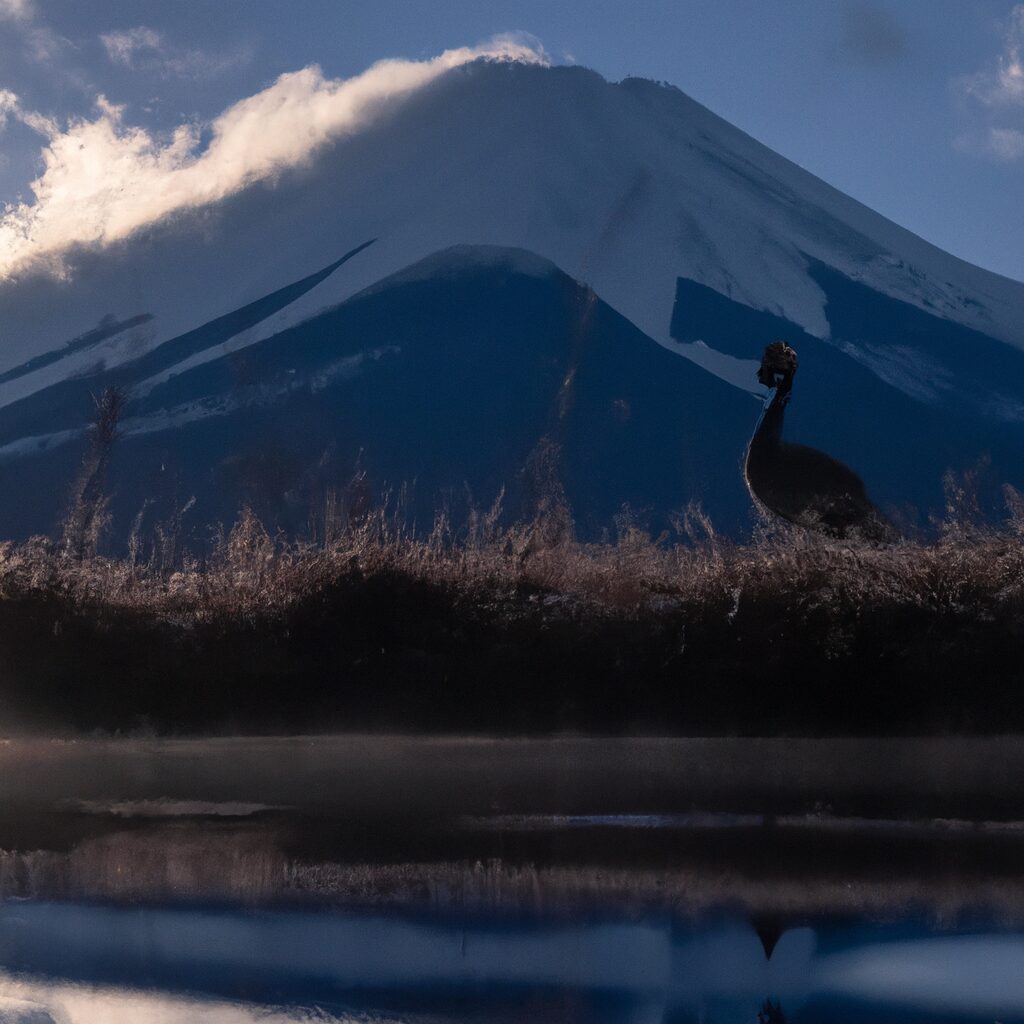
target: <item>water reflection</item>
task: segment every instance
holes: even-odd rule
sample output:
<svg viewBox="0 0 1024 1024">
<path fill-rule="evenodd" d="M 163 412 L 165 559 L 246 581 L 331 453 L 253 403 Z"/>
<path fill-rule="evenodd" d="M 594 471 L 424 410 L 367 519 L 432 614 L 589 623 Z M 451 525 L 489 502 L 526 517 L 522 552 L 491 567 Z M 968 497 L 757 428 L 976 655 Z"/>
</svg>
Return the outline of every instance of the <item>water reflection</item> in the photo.
<svg viewBox="0 0 1024 1024">
<path fill-rule="evenodd" d="M 1024 1021 L 1024 937 L 1007 930 L 1024 922 L 1024 832 L 1013 766 L 1024 765 L 1018 742 L 930 746 L 900 742 L 844 748 L 737 741 L 492 741 L 331 737 L 307 740 L 0 742 L 0 1024 L 244 1024 L 310 1021 L 652 1024 L 935 1024 Z M 941 932 L 907 921 L 911 906 L 924 918 L 960 921 L 982 913 L 1000 927 Z M 851 923 L 859 916 L 903 921 L 883 926 Z M 957 769 L 933 778 L 944 757 Z"/>
<path fill-rule="evenodd" d="M 757 1024 L 786 1024 L 786 1018 L 779 1003 L 769 998 L 765 1000 L 758 1012 L 757 1019 Z"/>
<path fill-rule="evenodd" d="M 755 928 L 743 921 L 685 923 L 666 916 L 642 921 L 460 920 L 451 916 L 406 918 L 350 913 L 131 908 L 26 903 L 0 905 L 0 1021 L 106 1024 L 196 1020 L 227 1024 L 344 1019 L 442 1021 L 489 1020 L 770 1024 L 850 1021 L 985 1020 L 1024 1020 L 1024 937 L 1014 934 L 933 934 L 906 926 L 794 928 L 782 932 L 769 960 Z"/>
</svg>

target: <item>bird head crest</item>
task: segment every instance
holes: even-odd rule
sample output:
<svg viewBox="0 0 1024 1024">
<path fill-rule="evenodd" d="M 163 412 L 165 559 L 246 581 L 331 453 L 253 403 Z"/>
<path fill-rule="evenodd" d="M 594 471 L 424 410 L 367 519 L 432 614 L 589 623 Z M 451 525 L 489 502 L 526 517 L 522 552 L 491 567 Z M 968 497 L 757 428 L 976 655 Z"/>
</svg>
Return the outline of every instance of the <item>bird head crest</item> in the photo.
<svg viewBox="0 0 1024 1024">
<path fill-rule="evenodd" d="M 796 371 L 798 362 L 795 350 L 783 341 L 775 341 L 766 346 L 757 376 L 760 383 L 766 387 L 771 388 L 777 387 L 784 382 L 790 384 Z"/>
</svg>

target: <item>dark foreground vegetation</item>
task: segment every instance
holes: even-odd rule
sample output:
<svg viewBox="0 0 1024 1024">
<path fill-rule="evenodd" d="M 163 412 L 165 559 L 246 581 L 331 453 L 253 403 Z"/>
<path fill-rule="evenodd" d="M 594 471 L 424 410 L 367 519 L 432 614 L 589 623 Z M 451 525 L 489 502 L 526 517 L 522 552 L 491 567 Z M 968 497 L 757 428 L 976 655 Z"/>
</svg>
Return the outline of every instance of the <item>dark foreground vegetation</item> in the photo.
<svg viewBox="0 0 1024 1024">
<path fill-rule="evenodd" d="M 677 538 L 653 538 L 624 522 L 614 543 L 577 544 L 555 510 L 527 525 L 500 527 L 497 510 L 476 516 L 456 536 L 442 517 L 429 537 L 412 537 L 383 510 L 352 517 L 327 517 L 318 543 L 295 544 L 269 535 L 250 512 L 201 561 L 180 556 L 168 527 L 143 559 L 139 546 L 115 561 L 43 540 L 0 548 L 0 721 L 5 729 L 190 732 L 364 729 L 520 733 L 578 730 L 615 734 L 876 734 L 1010 731 L 1024 729 L 1024 516 L 1019 495 L 1009 493 L 1010 519 L 998 529 L 971 525 L 960 498 L 934 538 L 882 546 L 835 541 L 802 531 L 763 527 L 746 546 L 723 541 L 697 512 L 680 518 Z"/>
</svg>

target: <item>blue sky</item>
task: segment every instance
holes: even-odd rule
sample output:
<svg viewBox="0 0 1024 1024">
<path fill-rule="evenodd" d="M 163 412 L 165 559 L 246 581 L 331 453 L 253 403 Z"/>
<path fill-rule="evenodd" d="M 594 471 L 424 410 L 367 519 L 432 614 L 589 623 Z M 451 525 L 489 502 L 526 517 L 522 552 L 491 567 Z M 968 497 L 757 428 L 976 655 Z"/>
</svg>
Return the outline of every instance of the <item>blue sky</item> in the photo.
<svg viewBox="0 0 1024 1024">
<path fill-rule="evenodd" d="M 569 2 L 477 0 L 377 0 L 373 4 L 331 0 L 132 0 L 0 0 L 0 201 L 33 203 L 31 183 L 41 172 L 47 137 L 77 119 L 95 119 L 114 104 L 120 133 L 142 128 L 155 138 L 185 125 L 202 137 L 208 123 L 226 108 L 270 85 L 281 74 L 319 63 L 327 78 L 348 78 L 383 57 L 426 58 L 512 30 L 533 34 L 555 61 L 585 64 L 614 81 L 630 74 L 671 82 L 768 145 L 894 220 L 969 261 L 1024 281 L 1024 4 L 999 0 L 661 0 Z"/>
</svg>

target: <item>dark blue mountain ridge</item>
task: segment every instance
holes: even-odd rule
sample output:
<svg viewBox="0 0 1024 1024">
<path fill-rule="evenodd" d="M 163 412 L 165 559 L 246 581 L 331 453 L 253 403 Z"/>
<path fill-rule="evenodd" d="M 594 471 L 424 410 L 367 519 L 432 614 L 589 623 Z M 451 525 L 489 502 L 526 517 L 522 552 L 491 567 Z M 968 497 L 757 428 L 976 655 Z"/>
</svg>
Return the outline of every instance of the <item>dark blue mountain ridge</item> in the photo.
<svg viewBox="0 0 1024 1024">
<path fill-rule="evenodd" d="M 130 394 L 132 387 L 156 375 L 167 372 L 190 358 L 224 344 L 292 303 L 320 284 L 349 260 L 374 243 L 370 239 L 320 270 L 181 335 L 168 340 L 153 350 L 108 369 L 104 366 L 68 378 L 0 408 L 0 447 L 24 437 L 53 435 L 81 429 L 83 412 L 89 408 L 89 399 L 111 385 L 125 388 Z M 139 321 L 147 319 L 148 315 L 132 319 Z"/>
<path fill-rule="evenodd" d="M 1019 488 L 1024 482 L 1024 422 L 1002 411 L 990 396 L 1024 394 L 1024 354 L 1000 342 L 880 294 L 819 264 L 810 270 L 828 296 L 827 312 L 832 333 L 828 340 L 819 339 L 781 317 L 746 306 L 693 281 L 678 280 L 671 334 L 681 342 L 702 341 L 718 350 L 746 360 L 759 358 L 767 340 L 785 339 L 798 350 L 800 364 L 786 416 L 786 437 L 823 450 L 851 466 L 862 476 L 874 500 L 897 521 L 926 525 L 930 516 L 941 512 L 944 502 L 943 479 L 949 470 L 959 475 L 985 465 L 983 504 L 989 517 L 1002 514 L 1001 484 L 1009 483 Z M 921 354 L 919 360 L 936 368 L 937 385 L 931 393 L 908 393 L 865 365 L 859 349 L 867 344 L 879 349 L 892 345 Z"/>
<path fill-rule="evenodd" d="M 671 87 L 630 79 L 616 84 L 582 68 L 475 60 L 399 97 L 382 97 L 358 128 L 330 140 L 307 161 L 212 204 L 163 219 L 114 245 L 71 247 L 60 279 L 26 271 L 0 280 L 5 356 L 15 375 L 0 385 L 0 479 L 19 496 L 0 510 L 0 536 L 53 530 L 76 468 L 93 394 L 114 383 L 131 392 L 114 466 L 115 530 L 123 535 L 144 501 L 153 509 L 194 496 L 196 524 L 231 518 L 243 500 L 257 505 L 269 524 L 300 531 L 324 488 L 340 487 L 359 463 L 374 487 L 414 488 L 410 514 L 419 526 L 467 490 L 482 504 L 505 484 L 510 516 L 530 507 L 527 466 L 536 451 L 554 452 L 582 536 L 599 536 L 626 502 L 655 528 L 690 499 L 701 500 L 725 530 L 741 534 L 751 519 L 739 466 L 757 414 L 755 363 L 765 342 L 784 336 L 801 354 L 785 435 L 841 459 L 862 475 L 873 500 L 900 519 L 911 505 L 922 519 L 942 504 L 942 475 L 990 457 L 992 481 L 1020 484 L 1024 413 L 1024 286 L 945 254 L 786 160 Z M 81 335 L 112 311 L 118 324 L 144 309 L 153 316 L 134 343 L 127 331 L 54 361 L 59 339 Z M 338 251 L 371 237 L 379 240 L 331 274 Z"/>
<path fill-rule="evenodd" d="M 692 500 L 699 500 L 721 530 L 739 537 L 750 527 L 752 509 L 740 475 L 744 449 L 758 415 L 757 401 L 651 340 L 584 286 L 534 254 L 502 248 L 462 246 L 428 258 L 285 331 L 229 354 L 219 351 L 234 327 L 253 318 L 229 315 L 189 333 L 189 343 L 42 391 L 0 411 L 0 481 L 24 497 L 0 510 L 0 534 L 17 537 L 54 528 L 77 463 L 91 394 L 112 382 L 128 388 L 129 400 L 111 471 L 115 534 L 122 538 L 144 505 L 155 517 L 195 496 L 191 519 L 199 537 L 211 523 L 230 522 L 244 503 L 253 507 L 270 526 L 301 535 L 322 508 L 327 491 L 343 491 L 358 465 L 374 493 L 405 491 L 404 512 L 415 526 L 426 530 L 440 507 L 450 507 L 457 522 L 470 501 L 487 506 L 504 487 L 509 517 L 531 513 L 530 458 L 545 443 L 560 453 L 557 468 L 582 538 L 601 537 L 627 505 L 641 523 L 658 532 Z M 865 341 L 855 313 L 874 299 L 879 305 L 861 316 L 879 341 L 926 314 L 817 271 L 828 288 L 834 335 L 826 342 L 773 314 L 753 309 L 692 281 L 679 280 L 671 333 L 680 341 L 701 340 L 735 356 L 755 358 L 766 341 L 783 336 L 799 349 L 801 363 L 787 420 L 787 435 L 841 457 L 862 475 L 874 500 L 898 520 L 921 520 L 942 506 L 945 470 L 970 468 L 987 455 L 994 480 L 1024 485 L 1020 423 L 984 412 L 975 402 L 923 401 L 884 381 L 843 346 Z M 935 333 L 950 350 L 990 355 L 1005 385 L 1024 362 L 1024 355 L 993 339 L 963 337 L 964 328 L 938 321 L 918 326 L 922 346 Z M 182 354 L 212 358 L 174 373 Z M 61 433 L 43 433 L 59 407 Z"/>
<path fill-rule="evenodd" d="M 739 470 L 745 439 L 757 410 L 755 401 L 653 342 L 589 291 L 550 264 L 542 275 L 517 269 L 523 254 L 484 250 L 475 266 L 462 249 L 458 267 L 427 275 L 404 273 L 278 335 L 184 371 L 130 400 L 112 464 L 115 528 L 122 536 L 144 504 L 197 499 L 192 516 L 197 526 L 232 519 L 242 504 L 251 505 L 271 526 L 301 533 L 329 489 L 343 487 L 359 464 L 376 492 L 407 487 L 406 511 L 414 525 L 427 529 L 441 505 L 464 511 L 467 494 L 485 506 L 504 488 L 510 517 L 528 513 L 532 499 L 526 469 L 531 455 L 545 439 L 560 450 L 559 472 L 581 536 L 596 537 L 613 528 L 615 517 L 627 505 L 655 528 L 692 499 L 701 499 L 724 528 L 739 532 L 750 516 Z M 18 482 L 25 501 L 0 509 L 0 533 L 17 537 L 53 526 L 81 447 L 69 440 L 0 462 L 0 483 Z M 127 366 L 120 369 L 118 382 L 132 387 Z M 99 386 L 107 376 L 78 384 Z"/>
</svg>

